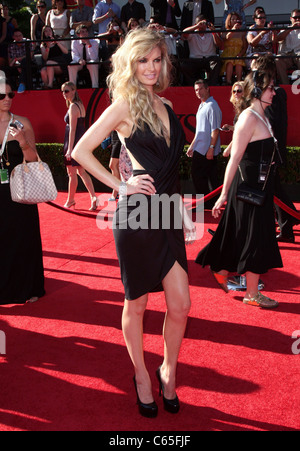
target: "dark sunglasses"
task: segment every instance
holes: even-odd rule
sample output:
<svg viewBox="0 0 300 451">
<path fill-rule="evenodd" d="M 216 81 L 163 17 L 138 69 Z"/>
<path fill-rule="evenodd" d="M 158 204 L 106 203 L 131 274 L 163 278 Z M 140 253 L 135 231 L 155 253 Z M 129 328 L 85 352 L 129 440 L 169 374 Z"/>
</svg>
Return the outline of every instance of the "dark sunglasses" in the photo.
<svg viewBox="0 0 300 451">
<path fill-rule="evenodd" d="M 292 19 L 297 20 L 295 19 L 300 19 L 300 16 L 293 16 Z"/>
<path fill-rule="evenodd" d="M 233 90 L 233 93 L 242 93 L 242 90 L 240 89 L 236 89 L 238 90 Z"/>
<path fill-rule="evenodd" d="M 70 92 L 71 91 L 66 89 L 62 91 L 65 95 L 66 94 Z"/>
<path fill-rule="evenodd" d="M 8 92 L 10 93 L 5 94 L 7 93 L 3 94 L 0 94 L 0 101 L 4 100 L 6 97 L 7 96 L 11 99 L 13 99 L 15 95 L 15 93 L 13 92 Z"/>
</svg>

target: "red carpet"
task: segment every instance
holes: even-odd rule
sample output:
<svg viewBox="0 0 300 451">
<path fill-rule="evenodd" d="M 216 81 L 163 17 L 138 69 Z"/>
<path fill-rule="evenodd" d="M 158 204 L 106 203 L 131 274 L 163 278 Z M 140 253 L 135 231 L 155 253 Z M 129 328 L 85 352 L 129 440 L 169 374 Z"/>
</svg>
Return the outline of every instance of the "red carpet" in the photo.
<svg viewBox="0 0 300 451">
<path fill-rule="evenodd" d="M 299 262 L 300 226 L 296 230 L 296 243 L 280 245 L 285 268 L 271 271 L 263 277 L 266 287 L 265 293 L 278 300 L 281 306 L 275 311 L 265 311 L 242 304 L 242 293 L 232 292 L 227 295 L 218 288 L 207 269 L 203 269 L 194 263 L 195 254 L 211 239 L 206 231 L 203 239 L 188 248 L 191 292 L 193 304 L 178 367 L 178 395 L 183 405 L 179 415 L 170 415 L 163 410 L 155 377 L 155 370 L 162 361 L 163 345 L 161 332 L 164 316 L 163 294 L 151 294 L 145 321 L 145 339 L 146 361 L 152 375 L 155 397 L 160 407 L 158 419 L 144 419 L 138 414 L 132 379 L 133 371 L 124 343 L 121 328 L 123 293 L 116 254 L 111 230 L 99 230 L 94 219 L 65 212 L 48 205 L 40 205 L 40 213 L 43 244 L 47 295 L 36 304 L 0 306 L 0 330 L 6 334 L 6 356 L 0 356 L 0 431 L 18 430 L 37 431 L 43 430 L 158 431 L 245 431 L 249 430 L 272 431 L 298 430 L 300 426 L 300 394 L 299 383 L 300 345 L 292 337 L 293 331 L 299 331 L 300 303 Z M 84 214 L 89 205 L 88 194 L 77 194 L 77 208 Z M 205 212 L 206 227 L 216 228 L 210 212 Z M 59 194 L 57 202 L 63 204 L 67 194 Z"/>
</svg>

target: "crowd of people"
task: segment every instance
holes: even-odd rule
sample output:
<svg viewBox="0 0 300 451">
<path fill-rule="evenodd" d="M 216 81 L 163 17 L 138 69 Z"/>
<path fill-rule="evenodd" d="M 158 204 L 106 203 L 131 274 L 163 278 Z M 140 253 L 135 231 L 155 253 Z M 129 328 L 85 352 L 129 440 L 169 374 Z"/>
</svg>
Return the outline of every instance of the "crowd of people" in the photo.
<svg viewBox="0 0 300 451">
<path fill-rule="evenodd" d="M 66 0 L 52 0 L 52 7 L 47 13 L 47 3 L 43 0 L 37 0 L 36 6 L 37 12 L 30 19 L 30 40 L 24 36 L 23 30 L 19 28 L 16 19 L 10 16 L 8 4 L 1 3 L 0 38 L 0 68 L 15 81 L 15 88 L 20 94 L 33 85 L 27 74 L 34 74 L 34 89 L 60 87 L 65 81 L 70 80 L 76 85 L 79 75 L 83 85 L 95 88 L 106 85 L 106 79 L 111 69 L 111 56 L 123 41 L 128 32 L 138 27 L 151 27 L 162 33 L 166 40 L 169 54 L 173 67 L 173 85 L 192 86 L 199 77 L 205 78 L 210 85 L 230 85 L 245 78 L 250 69 L 252 59 L 264 54 L 272 54 L 276 62 L 279 83 L 289 84 L 292 69 L 300 69 L 300 35 L 297 30 L 300 25 L 300 9 L 292 10 L 289 26 L 275 28 L 273 22 L 268 22 L 264 7 L 257 6 L 254 11 L 252 24 L 246 24 L 245 9 L 257 2 L 252 0 L 245 4 L 241 1 L 224 1 L 224 13 L 222 29 L 216 29 L 214 25 L 215 19 L 213 2 L 206 0 L 185 2 L 181 10 L 177 0 L 150 0 L 149 4 L 152 9 L 152 16 L 147 18 L 144 4 L 135 0 L 129 0 L 121 8 L 111 0 L 103 0 L 96 3 L 94 7 L 89 6 L 89 0 L 74 0 L 74 9 L 69 9 Z M 222 0 L 215 0 L 216 5 Z"/>
</svg>

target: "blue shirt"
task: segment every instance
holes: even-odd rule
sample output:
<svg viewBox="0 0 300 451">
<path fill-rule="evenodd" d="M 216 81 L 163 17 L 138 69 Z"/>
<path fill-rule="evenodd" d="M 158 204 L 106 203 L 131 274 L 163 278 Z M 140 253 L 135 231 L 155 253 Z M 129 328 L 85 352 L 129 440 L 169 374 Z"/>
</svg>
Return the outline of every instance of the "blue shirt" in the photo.
<svg viewBox="0 0 300 451">
<path fill-rule="evenodd" d="M 193 146 L 193 150 L 196 151 L 205 156 L 209 149 L 211 142 L 211 135 L 213 131 L 221 127 L 222 117 L 222 113 L 217 103 L 211 95 L 206 101 L 201 103 L 198 110 L 196 117 L 196 135 L 195 141 Z M 214 151 L 214 156 L 217 156 L 221 151 L 221 141 L 219 135 Z"/>
<path fill-rule="evenodd" d="M 112 2 L 109 4 L 105 1 L 107 0 L 101 0 L 96 6 L 94 10 L 93 21 L 94 21 L 98 18 L 103 16 L 104 15 L 111 9 L 117 16 L 120 20 L 121 12 L 121 8 L 116 4 Z M 113 18 L 111 16 L 110 18 L 106 19 L 102 22 L 98 24 L 98 30 L 99 34 L 105 33 L 107 30 L 107 25 L 110 23 Z"/>
</svg>

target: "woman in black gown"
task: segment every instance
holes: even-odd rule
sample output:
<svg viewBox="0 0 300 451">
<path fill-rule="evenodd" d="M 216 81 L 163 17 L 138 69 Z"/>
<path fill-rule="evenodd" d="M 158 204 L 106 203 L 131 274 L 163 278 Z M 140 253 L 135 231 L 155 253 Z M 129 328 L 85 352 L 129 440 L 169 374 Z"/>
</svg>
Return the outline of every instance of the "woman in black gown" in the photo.
<svg viewBox="0 0 300 451">
<path fill-rule="evenodd" d="M 164 39 L 158 32 L 147 29 L 140 29 L 128 34 L 124 43 L 112 57 L 113 71 L 108 81 L 113 102 L 77 145 L 72 155 L 75 159 L 97 178 L 119 192 L 120 198 L 115 218 L 114 234 L 125 292 L 125 302 L 122 320 L 123 331 L 127 347 L 135 369 L 134 385 L 136 389 L 140 414 L 147 416 L 157 416 L 157 406 L 153 398 L 150 376 L 145 366 L 143 347 L 143 317 L 147 304 L 149 292 L 164 290 L 167 308 L 164 326 L 164 361 L 156 373 L 163 394 L 164 408 L 170 412 L 175 413 L 179 412 L 179 403 L 176 393 L 176 371 L 178 356 L 185 331 L 190 302 L 184 237 L 182 227 L 177 230 L 173 223 L 166 229 L 156 222 L 151 228 L 151 221 L 161 219 L 153 216 L 151 208 L 158 198 L 153 194 L 170 196 L 176 193 L 178 177 L 178 166 L 184 143 L 184 134 L 181 126 L 169 103 L 156 94 L 165 90 L 169 83 L 170 64 Z M 126 183 L 119 180 L 103 168 L 92 155 L 93 150 L 113 130 L 117 130 L 122 143 L 127 147 L 134 169 L 133 177 Z M 150 214 L 145 228 L 131 226 L 130 221 L 135 219 L 135 213 L 143 215 L 145 211 Z M 142 211 L 134 201 L 136 193 L 144 194 L 140 200 L 144 207 Z"/>
<path fill-rule="evenodd" d="M 0 232 L 1 251 L 0 268 L 1 281 L 0 288 L 0 304 L 22 304 L 28 301 L 33 302 L 44 295 L 44 275 L 38 210 L 36 205 L 26 205 L 13 202 L 11 198 L 9 183 L 0 183 L 0 201 L 1 209 Z M 12 126 L 8 128 L 11 118 L 10 110 L 12 103 L 13 94 L 10 84 L 0 83 L 0 142 L 3 144 L 7 129 L 8 131 L 6 144 L 3 150 L 1 145 L 0 169 L 6 171 L 7 169 L 9 176 L 15 166 L 22 163 L 24 156 L 27 161 L 37 161 L 34 133 L 31 124 L 27 118 L 14 115 L 13 120 L 17 119 L 24 125 L 24 129 L 20 131 Z"/>
<path fill-rule="evenodd" d="M 247 185 L 261 190 L 264 184 L 258 180 L 263 174 L 260 163 L 263 159 L 269 167 L 274 151 L 274 143 L 264 111 L 267 106 L 271 104 L 274 94 L 274 73 L 268 73 L 258 69 L 253 80 L 253 73 L 247 76 L 245 86 L 245 97 L 250 103 L 250 107 L 242 112 L 235 127 L 232 144 L 231 157 L 226 170 L 223 188 L 221 194 L 212 211 L 214 217 L 218 218 L 220 214 L 220 209 L 227 201 L 227 206 L 212 240 L 198 255 L 196 262 L 204 266 L 209 265 L 219 285 L 227 292 L 227 277 L 229 272 L 246 273 L 247 283 L 247 289 L 243 303 L 264 308 L 273 308 L 279 306 L 277 302 L 261 294 L 258 290 L 259 276 L 272 268 L 282 267 L 282 262 L 276 239 L 273 203 L 274 189 L 274 165 L 272 165 L 265 189 L 266 193 L 266 200 L 263 206 L 255 206 L 237 199 L 237 190 L 243 178 Z"/>
</svg>

